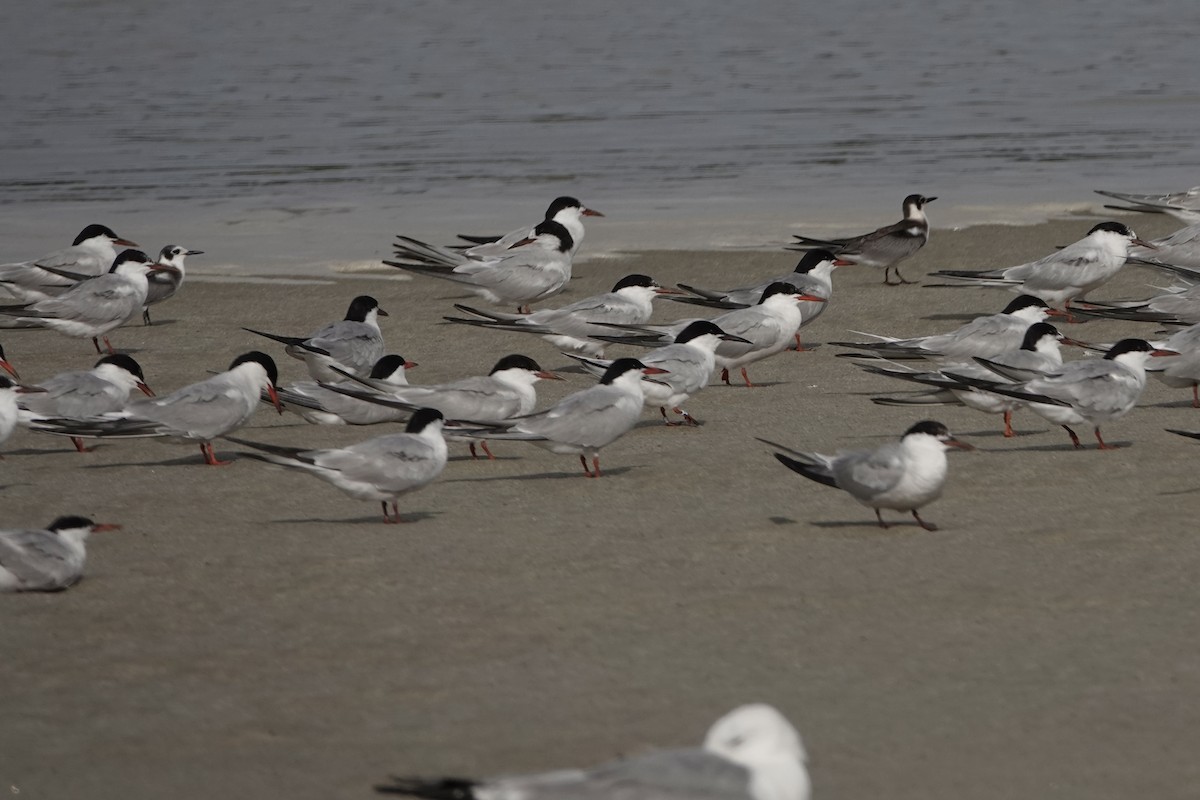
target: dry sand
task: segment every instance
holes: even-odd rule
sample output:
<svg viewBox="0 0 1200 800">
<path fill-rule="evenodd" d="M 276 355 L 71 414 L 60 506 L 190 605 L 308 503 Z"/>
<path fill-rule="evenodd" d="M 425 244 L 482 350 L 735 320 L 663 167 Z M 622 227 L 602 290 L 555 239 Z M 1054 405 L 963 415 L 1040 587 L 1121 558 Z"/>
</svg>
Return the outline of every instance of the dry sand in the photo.
<svg viewBox="0 0 1200 800">
<path fill-rule="evenodd" d="M 198 448 L 121 441 L 80 456 L 63 440 L 19 432 L 5 446 L 4 523 L 41 526 L 63 512 L 124 524 L 124 530 L 92 539 L 86 581 L 64 594 L 4 596 L 0 696 L 0 791 L 31 798 L 362 798 L 388 772 L 483 774 L 587 764 L 650 748 L 695 743 L 716 716 L 748 700 L 776 704 L 804 734 L 817 798 L 1193 798 L 1200 779 L 1195 751 L 1200 722 L 1200 562 L 1194 523 L 1200 507 L 1200 444 L 1165 433 L 1163 427 L 1200 428 L 1188 394 L 1151 383 L 1138 410 L 1105 429 L 1117 452 L 1072 451 L 1062 430 L 1027 413 L 1017 415 L 1018 439 L 1001 439 L 999 419 L 952 407 L 924 412 L 873 406 L 868 396 L 905 388 L 860 372 L 829 347 L 782 355 L 750 369 L 760 388 L 712 386 L 689 404 L 703 428 L 664 428 L 649 411 L 640 427 L 602 453 L 603 480 L 582 478 L 577 460 L 518 443 L 496 444 L 497 462 L 470 461 L 460 445 L 440 481 L 401 502 L 409 525 L 382 525 L 376 504 L 355 501 L 313 478 L 244 459 L 222 469 L 202 466 Z M 134 353 L 160 394 L 197 379 L 250 348 L 277 353 L 285 382 L 302 379 L 302 366 L 239 326 L 299 334 L 341 313 L 353 294 L 373 293 L 393 315 L 383 322 L 390 349 L 421 363 L 412 382 L 434 382 L 486 370 L 502 354 L 524 351 L 552 369 L 571 363 L 539 339 L 438 323 L 461 295 L 446 283 L 389 276 L 292 283 L 194 283 L 155 313 L 163 324 L 117 330 L 113 343 Z M 754 435 L 821 450 L 877 444 L 930 415 L 981 449 L 953 456 L 946 496 L 923 514 L 943 529 L 875 528 L 871 509 L 782 469 Z M 833 307 L 804 332 L 809 341 L 845 340 L 848 328 L 904 335 L 945 330 L 1011 299 L 1003 290 L 882 287 L 878 271 L 840 270 Z M 647 272 L 662 281 L 727 286 L 790 268 L 794 255 L 778 252 L 652 252 L 581 263 L 567 300 L 604 290 L 627 272 Z M 1094 220 L 1080 217 L 1034 227 L 939 231 L 905 272 L 1006 265 L 1039 256 L 1082 235 Z M 28 380 L 91 364 L 90 343 L 42 333 L 7 333 L 2 344 Z M 281 443 L 330 447 L 385 432 L 374 428 L 318 428 L 264 409 L 242 436 Z M 1162 277 L 1130 267 L 1096 297 L 1139 296 Z M 1098 341 L 1150 333 L 1154 326 L 1087 323 L 1069 333 Z M 588 382 L 571 373 L 569 385 L 543 385 L 543 402 Z M 1177 226 L 1157 217 L 1134 222 L 1145 236 Z M 660 317 L 690 316 L 692 307 L 661 302 Z"/>
</svg>

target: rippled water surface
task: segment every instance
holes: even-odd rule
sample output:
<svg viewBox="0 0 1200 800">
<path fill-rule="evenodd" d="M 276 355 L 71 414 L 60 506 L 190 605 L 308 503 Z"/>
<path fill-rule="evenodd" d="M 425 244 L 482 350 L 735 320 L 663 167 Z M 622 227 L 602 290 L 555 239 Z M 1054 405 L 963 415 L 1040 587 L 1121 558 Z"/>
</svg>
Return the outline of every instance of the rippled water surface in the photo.
<svg viewBox="0 0 1200 800">
<path fill-rule="evenodd" d="M 955 219 L 955 208 L 1092 202 L 1091 189 L 1166 190 L 1200 183 L 1200 87 L 1193 64 L 1200 5 L 1191 0 L 1010 2 L 844 0 L 840 2 L 522 3 L 362 0 L 339 3 L 209 0 L 203 3 L 44 0 L 7 8 L 0 31 L 0 79 L 6 115 L 0 134 L 0 226 L 10 243 L 29 232 L 32 254 L 72 235 L 80 222 L 121 220 L 120 233 L 135 236 L 139 220 L 183 237 L 219 227 L 291 230 L 310 249 L 376 234 L 375 250 L 397 229 L 442 234 L 447 214 L 476 225 L 519 225 L 559 193 L 574 193 L 619 221 L 660 211 L 665 221 L 697 209 L 714 218 L 891 222 L 909 190 L 940 195 L 942 219 Z M 666 224 L 661 239 L 680 244 Z"/>
</svg>

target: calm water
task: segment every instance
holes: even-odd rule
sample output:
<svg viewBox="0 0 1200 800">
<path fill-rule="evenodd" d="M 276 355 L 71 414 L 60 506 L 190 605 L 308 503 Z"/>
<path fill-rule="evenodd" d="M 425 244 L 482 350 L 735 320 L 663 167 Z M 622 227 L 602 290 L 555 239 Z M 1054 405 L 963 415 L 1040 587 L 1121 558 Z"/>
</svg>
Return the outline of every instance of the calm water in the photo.
<svg viewBox="0 0 1200 800">
<path fill-rule="evenodd" d="M 593 246 L 743 245 L 786 236 L 788 225 L 833 226 L 892 222 L 908 191 L 939 195 L 934 225 L 1092 202 L 1091 189 L 1169 190 L 1200 183 L 1200 88 L 1194 63 L 1200 5 L 1192 0 L 1058 0 L 1054 3 L 844 0 L 837 2 L 561 2 L 545 3 L 353 1 L 325 2 L 39 0 L 0 11 L 0 89 L 7 115 L 0 133 L 0 261 L 28 257 L 68 240 L 85 222 L 102 221 L 151 247 L 170 240 L 224 255 L 233 264 L 317 266 L 377 258 L 397 230 L 436 238 L 471 225 L 474 233 L 510 228 L 538 216 L 551 196 L 570 192 L 609 214 Z"/>
</svg>

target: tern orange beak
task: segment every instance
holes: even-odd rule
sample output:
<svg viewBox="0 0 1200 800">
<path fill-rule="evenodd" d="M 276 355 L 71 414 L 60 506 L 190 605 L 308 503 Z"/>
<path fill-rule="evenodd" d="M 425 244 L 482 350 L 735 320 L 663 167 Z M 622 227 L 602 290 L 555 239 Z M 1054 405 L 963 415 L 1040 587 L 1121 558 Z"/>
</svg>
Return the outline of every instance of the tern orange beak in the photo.
<svg viewBox="0 0 1200 800">
<path fill-rule="evenodd" d="M 1153 357 L 1161 357 L 1178 356 L 1182 354 L 1179 352 L 1167 349 L 1156 349 L 1151 351 L 1150 356 Z"/>
<path fill-rule="evenodd" d="M 606 216 L 602 213 L 593 209 L 588 208 L 584 208 L 582 212 L 581 212 L 583 216 L 588 216 L 603 217 Z"/>
<path fill-rule="evenodd" d="M 533 374 L 540 379 L 553 380 L 565 380 L 564 378 L 552 372 L 543 370 L 544 371 L 538 371 Z"/>
<path fill-rule="evenodd" d="M 137 384 L 137 388 L 143 392 L 146 396 L 151 397 L 155 397 L 154 393 L 151 389 L 146 383 L 139 381 Z"/>
<path fill-rule="evenodd" d="M 838 258 L 833 261 L 833 265 L 838 267 L 856 265 L 857 262 L 841 258 Z"/>
<path fill-rule="evenodd" d="M 105 532 L 121 530 L 122 526 L 120 524 L 102 523 L 94 525 L 91 529 L 91 533 Z"/>
<path fill-rule="evenodd" d="M 668 370 L 656 367 L 649 366 L 642 369 L 642 373 L 645 375 L 663 374 L 667 374 L 670 372 Z"/>
<path fill-rule="evenodd" d="M 403 364 L 404 369 L 410 369 L 418 367 L 420 365 L 416 362 L 413 362 L 406 359 Z"/>
<path fill-rule="evenodd" d="M 805 293 L 800 293 L 795 295 L 796 301 L 802 301 L 826 303 L 829 299 Z"/>
<path fill-rule="evenodd" d="M 6 360 L 0 358 L 0 368 L 2 368 L 10 374 L 14 379 L 20 380 L 20 377 L 14 367 Z"/>
<path fill-rule="evenodd" d="M 277 411 L 281 415 L 285 412 L 279 399 L 276 388 L 273 384 L 268 384 L 267 391 L 270 398 Z"/>
</svg>

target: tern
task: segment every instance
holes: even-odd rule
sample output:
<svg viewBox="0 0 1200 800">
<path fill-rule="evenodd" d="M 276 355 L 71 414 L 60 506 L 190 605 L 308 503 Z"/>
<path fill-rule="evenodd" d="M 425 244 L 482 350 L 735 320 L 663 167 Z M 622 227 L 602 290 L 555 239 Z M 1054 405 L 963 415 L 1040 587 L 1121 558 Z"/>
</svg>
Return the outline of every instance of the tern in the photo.
<svg viewBox="0 0 1200 800">
<path fill-rule="evenodd" d="M 716 366 L 721 368 L 721 380 L 730 386 L 730 371 L 739 367 L 745 386 L 753 387 L 746 370 L 748 365 L 784 351 L 795 339 L 803 320 L 800 304 L 808 302 L 823 302 L 824 298 L 803 293 L 790 283 L 776 282 L 764 290 L 758 305 L 731 310 L 710 320 L 725 332 L 737 338 L 722 341 L 716 351 Z M 599 337 L 606 341 L 648 347 L 659 347 L 672 343 L 685 328 L 697 320 L 686 319 L 667 324 L 635 326 L 615 325 L 607 326 L 627 331 L 624 335 Z"/>
<path fill-rule="evenodd" d="M 537 225 L 532 236 L 521 239 L 506 249 L 499 255 L 479 257 L 429 244 L 407 237 L 398 237 L 395 247 L 397 257 L 404 260 L 386 260 L 382 262 L 390 266 L 463 284 L 489 302 L 499 305 L 516 305 L 521 312 L 528 313 L 530 304 L 553 296 L 561 292 L 571 278 L 573 239 L 565 227 L 551 219 Z"/>
<path fill-rule="evenodd" d="M 231 432 L 250 420 L 258 406 L 260 392 L 264 389 L 269 393 L 278 411 L 282 414 L 275 387 L 278 377 L 276 364 L 270 356 L 257 350 L 235 357 L 228 370 L 203 381 L 186 386 L 169 395 L 131 402 L 124 410 L 82 420 L 52 418 L 35 420 L 31 425 L 33 429 L 64 436 L 91 438 L 157 438 L 176 443 L 199 443 L 206 465 L 221 466 L 232 462 L 218 460 L 213 451 L 212 440 Z"/>
<path fill-rule="evenodd" d="M 179 291 L 185 278 L 184 260 L 188 256 L 203 254 L 203 251 L 193 250 L 177 245 L 167 245 L 161 250 L 155 263 L 159 268 L 149 274 L 147 299 L 142 310 L 143 325 L 151 325 L 149 306 L 162 302 L 172 297 Z"/>
<path fill-rule="evenodd" d="M 18 384 L 4 376 L 0 376 L 0 444 L 6 442 L 14 431 L 20 419 L 19 399 L 18 395 L 33 393 L 40 393 L 44 391 L 41 387 L 29 387 Z"/>
<path fill-rule="evenodd" d="M 602 213 L 583 205 L 578 199 L 568 196 L 560 196 L 550 203 L 545 213 L 543 221 L 550 220 L 562 225 L 570 235 L 572 240 L 571 257 L 577 253 L 585 233 L 582 220 L 583 216 L 604 217 Z M 459 235 L 459 238 L 474 245 L 465 251 L 473 256 L 480 257 L 500 255 L 516 243 L 523 239 L 535 237 L 535 226 L 520 228 L 502 236 L 477 236 Z"/>
<path fill-rule="evenodd" d="M 257 449 L 262 453 L 246 453 L 249 457 L 308 472 L 356 499 L 378 501 L 382 504 L 385 524 L 403 522 L 398 510 L 398 497 L 428 485 L 441 474 L 447 462 L 447 447 L 442 432 L 444 416 L 435 409 L 420 409 L 413 414 L 403 433 L 385 435 L 343 448 L 311 449 L 280 447 L 226 436 L 229 441 Z M 389 499 L 392 505 L 392 515 L 388 510 Z"/>
<path fill-rule="evenodd" d="M 314 380 L 336 382 L 343 378 L 333 367 L 340 367 L 355 374 L 367 374 L 384 354 L 384 341 L 378 322 L 378 316 L 389 316 L 372 296 L 362 295 L 354 298 L 350 304 L 344 319 L 324 325 L 305 337 L 284 336 L 248 328 L 242 330 L 286 344 L 285 353 L 304 362 L 309 373 Z"/>
<path fill-rule="evenodd" d="M 589 337 L 611 333 L 606 323 L 641 325 L 648 322 L 652 314 L 652 300 L 657 297 L 680 293 L 672 289 L 665 289 L 647 275 L 631 274 L 618 281 L 610 292 L 596 295 L 556 309 L 541 309 L 527 315 L 520 315 L 481 311 L 465 305 L 454 305 L 457 309 L 475 315 L 476 319 L 445 316 L 447 321 L 493 329 L 537 334 L 557 348 L 599 357 L 603 355 L 606 343 Z"/>
<path fill-rule="evenodd" d="M 121 237 L 104 225 L 92 224 L 84 228 L 69 247 L 49 253 L 31 261 L 0 265 L 0 285 L 22 303 L 30 303 L 60 294 L 75 284 L 80 278 L 61 275 L 58 270 L 76 273 L 82 277 L 95 277 L 108 271 L 117 255 L 116 247 L 137 248 L 137 244 Z"/>
<path fill-rule="evenodd" d="M 1156 248 L 1152 243 L 1139 239 L 1134 232 L 1122 223 L 1109 221 L 1096 224 L 1084 238 L 1036 261 L 1000 269 L 980 271 L 942 270 L 930 274 L 935 277 L 949 278 L 969 285 L 1004 287 L 1020 294 L 1035 296 L 1054 306 L 1062 306 L 1069 312 L 1071 301 L 1080 298 L 1113 278 L 1124 265 L 1132 247 Z"/>
<path fill-rule="evenodd" d="M 854 331 L 863 335 L 874 337 L 878 341 L 864 342 L 830 342 L 834 345 L 862 350 L 868 355 L 886 359 L 937 359 L 941 358 L 962 360 L 976 356 L 991 357 L 1019 348 L 1030 325 L 1045 321 L 1048 316 L 1063 316 L 1062 312 L 1050 309 L 1043 300 L 1030 296 L 1022 296 L 1013 300 L 998 314 L 982 316 L 950 332 L 919 337 L 899 338 Z M 849 357 L 863 357 L 863 354 L 845 354 Z"/>
<path fill-rule="evenodd" d="M 567 396 L 551 407 L 542 411 L 513 418 L 497 424 L 494 428 L 462 429 L 459 433 L 462 437 L 486 440 L 499 439 L 528 441 L 556 453 L 578 455 L 587 478 L 600 477 L 599 450 L 624 435 L 637 424 L 644 402 L 642 375 L 666 374 L 663 369 L 646 365 L 636 359 L 622 358 L 613 362 L 598 384 Z"/>
<path fill-rule="evenodd" d="M 912 194 L 903 200 L 903 219 L 896 223 L 857 237 L 829 240 L 793 235 L 798 241 L 790 249 L 809 249 L 813 247 L 823 248 L 840 257 L 846 257 L 858 264 L 884 268 L 884 283 L 891 285 L 914 283 L 903 278 L 897 266 L 899 262 L 912 256 L 927 243 L 929 236 L 929 223 L 923 207 L 938 198 Z M 895 284 L 888 280 L 888 271 L 894 271 L 898 280 Z"/>
<path fill-rule="evenodd" d="M 750 704 L 734 709 L 711 726 L 701 748 L 660 751 L 624 758 L 597 767 L 483 779 L 392 777 L 389 782 L 375 787 L 379 793 L 400 794 L 431 800 L 595 800 L 599 798 L 624 798 L 628 800 L 679 800 L 703 798 L 710 800 L 809 800 L 811 788 L 806 765 L 807 757 L 798 732 L 776 708 L 763 704 Z"/>
<path fill-rule="evenodd" d="M 943 423 L 926 420 L 911 426 L 899 440 L 871 450 L 840 452 L 835 455 L 798 451 L 765 439 L 758 439 L 781 452 L 774 453 L 775 458 L 790 469 L 811 480 L 844 490 L 860 503 L 874 509 L 879 526 L 886 529 L 890 526 L 882 519 L 881 509 L 908 511 L 922 528 L 931 531 L 938 528 L 920 517 L 918 510 L 942 496 L 948 469 L 946 451 L 951 448 L 974 450 L 972 446 L 955 439 Z"/>
<path fill-rule="evenodd" d="M 1099 194 L 1117 199 L 1127 204 L 1126 206 L 1106 206 L 1119 210 L 1169 214 L 1189 224 L 1200 222 L 1200 185 L 1184 191 L 1161 194 L 1145 194 L 1125 193 L 1101 190 L 1094 190 Z"/>
<path fill-rule="evenodd" d="M 722 341 L 749 343 L 745 338 L 727 333 L 711 321 L 698 320 L 691 323 L 679 333 L 674 343 L 651 351 L 640 360 L 646 365 L 663 369 L 667 372 L 654 380 L 643 382 L 644 404 L 651 407 L 657 406 L 665 423 L 670 426 L 682 424 L 670 421 L 666 412 L 668 407 L 683 418 L 683 422 L 693 426 L 699 424 L 695 418 L 680 406 L 709 383 L 715 368 L 715 352 Z M 596 375 L 603 375 L 614 363 L 609 360 L 594 359 L 570 354 L 564 354 L 581 362 L 588 371 Z"/>
<path fill-rule="evenodd" d="M 975 359 L 1009 381 L 983 380 L 949 371 L 949 375 L 967 385 L 1023 400 L 1034 413 L 1065 428 L 1076 450 L 1082 448 L 1079 438 L 1069 425 L 1087 422 L 1092 425 L 1101 450 L 1118 449 L 1104 442 L 1100 430 L 1101 424 L 1122 417 L 1134 408 L 1146 385 L 1146 360 L 1151 357 L 1176 356 L 1175 352 L 1157 348 L 1145 340 L 1131 338 L 1117 341 L 1102 359 L 1088 359 L 1066 363 L 1047 374 L 1011 368 L 986 359 Z"/>
<path fill-rule="evenodd" d="M 0 530 L 0 592 L 47 591 L 59 591 L 67 589 L 81 580 L 86 557 L 85 541 L 90 534 L 121 529 L 119 525 L 95 522 L 83 516 L 64 516 L 56 519 L 45 529 Z"/>
<path fill-rule="evenodd" d="M 500 358 L 487 376 L 473 376 L 442 384 L 396 387 L 387 387 L 377 381 L 357 380 L 377 393 L 369 394 L 345 384 L 325 385 L 330 391 L 382 409 L 405 416 L 422 407 L 438 408 L 448 419 L 493 424 L 532 412 L 536 404 L 535 382 L 543 379 L 562 380 L 560 376 L 545 370 L 534 360 L 524 355 L 514 354 Z M 495 458 L 484 439 L 479 443 L 489 459 Z M 475 440 L 469 440 L 471 456 L 476 457 Z M 446 438 L 457 438 L 451 431 Z"/>
<path fill-rule="evenodd" d="M 80 281 L 60 295 L 46 298 L 24 306 L 0 306 L 0 314 L 12 318 L 10 326 L 47 328 L 75 338 L 91 338 L 97 353 L 102 353 L 99 342 L 102 337 L 108 353 L 115 352 L 106 334 L 133 318 L 144 306 L 148 290 L 148 272 L 160 269 L 144 252 L 126 249 L 115 258 L 108 273 Z"/>
<path fill-rule="evenodd" d="M 19 400 L 21 425 L 29 426 L 44 418 L 82 420 L 123 409 L 129 401 L 130 394 L 136 389 L 150 397 L 154 396 L 137 361 L 124 353 L 102 357 L 91 370 L 60 373 L 38 384 L 41 392 L 28 395 Z M 77 452 L 88 452 L 81 439 L 72 438 Z"/>
<path fill-rule="evenodd" d="M 324 386 L 317 382 L 294 383 L 278 390 L 278 398 L 285 406 L 313 424 L 330 425 L 370 425 L 388 422 L 404 422 L 411 416 L 408 412 L 361 400 L 338 391 L 339 387 L 361 391 L 358 379 L 347 378 Z M 419 365 L 397 354 L 388 354 L 378 360 L 365 380 L 376 391 L 385 392 L 408 385 L 406 371 Z M 270 402 L 270 395 L 263 395 L 264 402 Z"/>
</svg>

